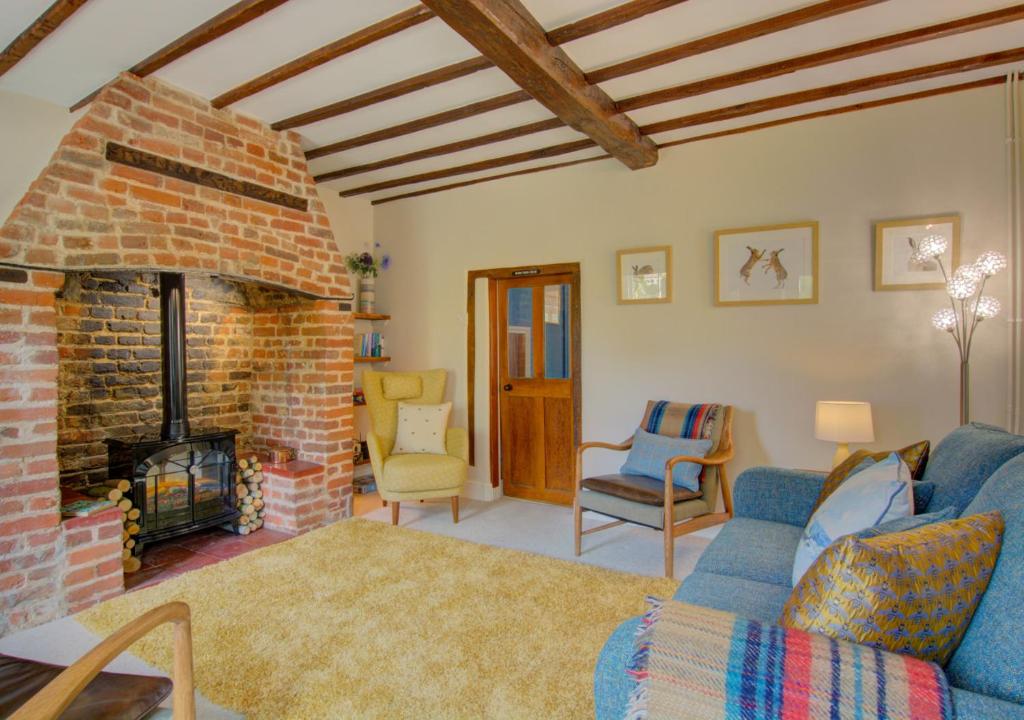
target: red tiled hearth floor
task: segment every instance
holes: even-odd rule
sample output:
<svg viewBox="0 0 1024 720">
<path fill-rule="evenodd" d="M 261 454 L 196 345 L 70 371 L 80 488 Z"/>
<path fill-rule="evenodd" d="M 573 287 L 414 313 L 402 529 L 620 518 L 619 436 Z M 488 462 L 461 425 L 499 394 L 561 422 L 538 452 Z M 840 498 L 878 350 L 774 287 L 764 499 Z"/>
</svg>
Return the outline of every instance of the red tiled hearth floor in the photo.
<svg viewBox="0 0 1024 720">
<path fill-rule="evenodd" d="M 274 544 L 292 538 L 290 534 L 263 528 L 247 536 L 238 536 L 217 527 L 192 534 L 159 542 L 148 544 L 143 551 L 141 568 L 138 572 L 125 575 L 125 590 L 129 591 L 151 586 L 189 571 L 240 555 L 257 548 Z"/>
</svg>

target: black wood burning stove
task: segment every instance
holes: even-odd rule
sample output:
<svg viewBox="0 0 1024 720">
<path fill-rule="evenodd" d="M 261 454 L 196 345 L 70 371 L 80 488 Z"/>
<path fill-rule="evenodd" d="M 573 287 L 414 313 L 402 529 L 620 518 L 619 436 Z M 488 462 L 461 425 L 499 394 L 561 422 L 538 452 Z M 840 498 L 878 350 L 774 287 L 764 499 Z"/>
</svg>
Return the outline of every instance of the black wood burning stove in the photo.
<svg viewBox="0 0 1024 720">
<path fill-rule="evenodd" d="M 131 500 L 141 511 L 135 551 L 138 555 L 146 542 L 166 538 L 225 523 L 238 517 L 235 494 L 235 437 L 238 431 L 213 428 L 191 430 L 188 419 L 185 355 L 185 277 L 179 273 L 160 273 L 162 358 L 163 422 L 159 434 L 137 436 L 130 439 L 107 439 L 110 478 L 126 478 L 132 482 Z"/>
</svg>

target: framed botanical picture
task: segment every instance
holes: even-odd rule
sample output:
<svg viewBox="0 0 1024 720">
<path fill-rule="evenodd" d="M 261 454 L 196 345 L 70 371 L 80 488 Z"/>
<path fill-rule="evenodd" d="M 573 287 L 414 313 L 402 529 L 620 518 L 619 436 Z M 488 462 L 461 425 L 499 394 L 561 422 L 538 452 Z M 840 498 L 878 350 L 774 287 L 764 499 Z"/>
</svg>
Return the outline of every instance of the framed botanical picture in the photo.
<svg viewBox="0 0 1024 720">
<path fill-rule="evenodd" d="M 875 291 L 898 290 L 942 289 L 946 284 L 938 262 L 933 259 L 920 260 L 914 255 L 922 239 L 930 235 L 943 235 L 948 241 L 948 248 L 941 260 L 947 271 L 957 266 L 960 252 L 960 218 L 956 215 L 912 218 L 877 222 L 875 226 L 874 253 L 874 287 Z"/>
<path fill-rule="evenodd" d="M 621 250 L 617 252 L 618 284 L 618 304 L 657 303 L 669 303 L 672 299 L 672 253 L 671 246 L 657 246 Z"/>
<path fill-rule="evenodd" d="M 817 304 L 818 297 L 818 223 L 813 221 L 786 224 L 721 230 L 715 232 L 715 305 L 730 306 L 782 304 Z"/>
</svg>

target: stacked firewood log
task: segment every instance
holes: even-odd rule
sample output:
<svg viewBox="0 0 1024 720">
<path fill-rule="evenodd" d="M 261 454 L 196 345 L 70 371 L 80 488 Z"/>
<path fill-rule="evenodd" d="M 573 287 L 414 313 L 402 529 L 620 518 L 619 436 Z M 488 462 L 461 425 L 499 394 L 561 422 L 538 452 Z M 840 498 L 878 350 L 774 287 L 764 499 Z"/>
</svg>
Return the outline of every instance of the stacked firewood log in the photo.
<svg viewBox="0 0 1024 720">
<path fill-rule="evenodd" d="M 106 484 L 87 488 L 85 492 L 89 496 L 107 499 L 111 501 L 120 509 L 123 527 L 122 536 L 123 549 L 122 554 L 124 570 L 127 574 L 138 571 L 141 566 L 141 560 L 135 556 L 133 549 L 136 545 L 135 537 L 140 531 L 138 520 L 141 514 L 140 508 L 136 507 L 127 493 L 131 490 L 132 484 L 128 479 L 109 480 Z"/>
<path fill-rule="evenodd" d="M 254 454 L 248 459 L 239 459 L 238 464 L 236 490 L 237 506 L 242 514 L 232 523 L 233 529 L 237 534 L 247 535 L 263 527 L 266 510 L 261 487 L 263 480 L 262 465 Z"/>
</svg>

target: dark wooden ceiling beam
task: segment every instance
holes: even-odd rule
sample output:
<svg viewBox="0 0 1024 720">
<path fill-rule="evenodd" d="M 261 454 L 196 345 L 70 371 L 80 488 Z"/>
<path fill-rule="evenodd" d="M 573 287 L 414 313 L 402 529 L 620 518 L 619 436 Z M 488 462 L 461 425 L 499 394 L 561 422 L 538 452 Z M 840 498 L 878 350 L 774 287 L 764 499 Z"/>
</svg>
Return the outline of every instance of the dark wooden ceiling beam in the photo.
<svg viewBox="0 0 1024 720">
<path fill-rule="evenodd" d="M 309 150 L 305 152 L 305 157 L 310 160 L 351 149 L 417 132 L 513 105 L 530 100 L 529 94 L 520 90 L 468 105 L 405 122 L 400 124 Z"/>
<path fill-rule="evenodd" d="M 636 58 L 587 72 L 587 79 L 593 83 L 599 83 L 747 41 L 880 3 L 887 0 L 827 0 L 812 5 L 684 43 Z"/>
<path fill-rule="evenodd" d="M 485 58 L 481 56 L 470 60 L 453 64 L 424 73 L 412 79 L 415 83 L 408 80 L 396 82 L 353 98 L 345 99 L 311 111 L 283 119 L 273 126 L 278 129 L 293 128 L 353 111 L 372 103 L 392 99 L 464 76 L 468 68 L 473 72 L 494 66 Z M 679 4 L 687 0 L 629 0 L 622 4 L 588 17 L 556 28 L 545 34 L 553 46 L 601 32 L 660 10 Z M 527 100 L 528 95 L 519 102 Z M 333 150 L 324 154 L 339 151 Z"/>
<path fill-rule="evenodd" d="M 383 169 L 406 163 L 458 152 L 497 142 L 505 141 L 539 132 L 564 127 L 564 123 L 559 118 L 552 118 L 504 130 L 498 131 L 434 147 L 416 151 L 359 166 L 353 166 L 321 174 L 314 177 L 315 182 L 325 182 L 367 172 Z"/>
<path fill-rule="evenodd" d="M 627 111 L 682 99 L 780 76 L 807 69 L 960 34 L 1024 19 L 1024 3 L 998 10 L 869 40 L 722 75 L 712 78 L 688 83 L 619 100 L 616 105 L 622 110 Z"/>
<path fill-rule="evenodd" d="M 601 89 L 587 82 L 583 72 L 563 50 L 549 42 L 543 28 L 519 0 L 422 0 L 438 16 L 533 97 L 569 126 L 586 135 L 630 169 L 640 169 L 657 164 L 657 149 L 653 142 L 643 136 L 630 118 L 616 108 L 614 101 Z"/>
<path fill-rule="evenodd" d="M 535 167 L 488 176 L 405 193 L 372 201 L 371 205 L 376 205 L 394 201 L 473 185 L 507 178 L 573 166 L 605 159 L 613 159 L 609 154 L 601 154 L 596 156 Z"/>
<path fill-rule="evenodd" d="M 652 13 L 678 5 L 687 0 L 632 0 L 582 19 L 560 26 L 546 33 L 549 42 L 553 45 L 562 45 L 612 28 L 638 19 Z"/>
<path fill-rule="evenodd" d="M 592 139 L 586 138 L 543 148 L 521 152 L 501 157 L 489 159 L 401 178 L 366 185 L 341 191 L 339 196 L 348 197 L 423 182 L 447 178 L 457 175 L 483 171 L 514 164 L 547 158 L 596 147 L 596 143 Z"/>
<path fill-rule="evenodd" d="M 427 8 L 419 4 L 404 11 L 366 27 L 308 53 L 263 74 L 220 95 L 212 100 L 212 105 L 217 108 L 221 108 L 262 91 L 356 50 L 415 26 L 434 17 L 433 13 Z"/>
<path fill-rule="evenodd" d="M 10 42 L 0 54 L 0 77 L 6 73 L 31 52 L 34 48 L 54 31 L 75 12 L 85 4 L 88 0 L 56 0 L 22 32 Z"/>
<path fill-rule="evenodd" d="M 241 0 L 160 49 L 132 67 L 128 71 L 140 77 L 145 77 L 203 46 L 258 18 L 288 1 L 286 0 Z M 73 112 L 92 100 L 99 93 L 98 89 L 71 107 Z"/>
<path fill-rule="evenodd" d="M 307 125 L 334 117 L 381 102 L 392 99 L 492 67 L 492 63 L 485 58 L 479 57 L 459 62 L 388 85 L 275 122 L 270 126 L 276 130 L 285 130 Z"/>
<path fill-rule="evenodd" d="M 793 58 L 639 95 L 617 101 L 619 110 L 627 111 L 687 98 L 763 80 L 810 68 L 951 36 L 1024 19 L 1024 3 L 1002 9 Z M 331 180 L 452 152 L 493 142 L 497 142 L 557 127 L 560 123 L 556 118 L 542 123 L 531 123 L 464 141 L 450 143 L 364 165 L 350 167 L 316 176 L 318 181 Z M 473 142 L 464 148 L 461 142 Z M 306 157 L 314 157 L 311 151 Z"/>
<path fill-rule="evenodd" d="M 803 9 L 709 36 L 588 73 L 591 82 L 611 79 L 703 52 L 700 48 L 717 49 L 816 20 L 857 9 L 885 0 L 829 0 Z M 484 101 L 453 110 L 424 117 L 417 120 L 330 144 L 309 151 L 306 158 L 311 159 L 407 134 L 487 112 L 493 109 Z M 559 28 L 548 33 L 548 37 L 558 37 L 564 28 Z M 586 23 L 585 19 L 564 27 L 565 28 Z M 639 0 L 619 7 L 635 6 Z M 516 102 L 526 101 L 527 96 Z M 611 13 L 614 8 L 601 14 Z"/>
<path fill-rule="evenodd" d="M 659 144 L 660 150 L 677 146 L 744 133 L 814 119 L 842 114 L 979 88 L 1004 84 L 1005 76 L 999 75 L 993 77 L 896 96 L 834 108 L 755 124 Z M 546 171 L 611 158 L 607 154 L 583 159 L 534 167 L 523 170 L 493 175 L 455 183 L 438 186 L 373 200 L 372 204 L 377 205 L 420 196 L 521 175 Z"/>
<path fill-rule="evenodd" d="M 920 81 L 1017 62 L 1024 60 L 1024 46 L 1017 49 L 986 54 L 905 70 L 887 73 L 811 89 L 794 92 L 665 120 L 648 124 L 641 128 L 644 133 L 649 135 L 747 116 L 759 113 L 852 94 L 882 89 L 906 83 Z"/>
<path fill-rule="evenodd" d="M 892 87 L 898 85 L 1024 61 L 1024 47 L 1017 49 L 986 54 L 913 69 L 882 74 L 860 79 L 738 104 L 648 124 L 640 127 L 645 136 L 747 116 L 759 113 L 847 95 Z M 495 168 L 524 161 L 521 157 L 528 153 L 517 153 L 480 162 L 414 175 L 341 191 L 342 196 L 354 195 L 466 173 Z M 572 142 L 529 151 L 536 153 L 553 152 L 557 155 L 583 148 L 565 149 Z M 477 168 L 481 163 L 488 166 Z"/>
</svg>

